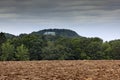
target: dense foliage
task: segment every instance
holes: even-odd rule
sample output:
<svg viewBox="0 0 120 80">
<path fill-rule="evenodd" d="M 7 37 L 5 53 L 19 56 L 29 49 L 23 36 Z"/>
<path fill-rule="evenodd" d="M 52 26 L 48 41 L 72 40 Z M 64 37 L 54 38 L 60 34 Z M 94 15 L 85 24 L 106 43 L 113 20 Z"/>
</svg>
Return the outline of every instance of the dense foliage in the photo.
<svg viewBox="0 0 120 80">
<path fill-rule="evenodd" d="M 87 60 L 91 60 L 112 59 L 120 59 L 120 40 L 115 40 L 107 42 L 103 42 L 103 40 L 99 38 L 95 37 L 96 38 L 77 37 L 69 37 L 50 35 L 26 34 L 22 34 L 16 37 L 12 37 L 10 38 L 8 37 L 6 38 L 4 33 L 0 33 L 0 60 L 6 61 L 13 60 L 18 60 L 16 61 L 25 60 L 82 60 L 86 59 Z"/>
<path fill-rule="evenodd" d="M 44 35 L 44 33 L 49 32 L 55 32 L 56 37 L 57 36 L 60 36 L 72 38 L 75 37 L 79 37 L 79 35 L 74 31 L 67 29 L 46 29 L 42 30 L 39 30 L 41 31 L 31 33 L 31 34 Z"/>
</svg>

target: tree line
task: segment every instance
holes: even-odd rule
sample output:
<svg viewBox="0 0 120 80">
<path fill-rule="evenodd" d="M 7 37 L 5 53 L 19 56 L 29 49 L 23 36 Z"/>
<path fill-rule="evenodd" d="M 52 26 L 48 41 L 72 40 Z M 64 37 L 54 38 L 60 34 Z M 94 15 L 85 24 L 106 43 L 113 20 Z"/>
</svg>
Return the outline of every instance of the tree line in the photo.
<svg viewBox="0 0 120 80">
<path fill-rule="evenodd" d="M 109 60 L 119 60 L 120 58 L 120 40 L 114 40 L 107 42 L 103 42 L 103 40 L 97 37 L 92 38 L 80 37 L 71 38 L 60 36 L 45 35 L 29 34 L 22 34 L 16 37 L 8 38 L 6 37 L 4 33 L 1 32 L 0 35 L 0 60 L 3 61 L 16 61 L 33 60 L 104 60 L 102 59 Z"/>
</svg>

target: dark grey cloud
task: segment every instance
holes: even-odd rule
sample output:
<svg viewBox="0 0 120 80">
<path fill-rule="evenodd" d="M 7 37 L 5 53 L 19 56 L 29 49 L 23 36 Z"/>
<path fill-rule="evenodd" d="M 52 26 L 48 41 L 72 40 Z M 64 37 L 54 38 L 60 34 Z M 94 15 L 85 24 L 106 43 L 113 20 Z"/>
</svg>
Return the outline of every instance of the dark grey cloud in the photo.
<svg viewBox="0 0 120 80">
<path fill-rule="evenodd" d="M 94 22 L 95 21 L 101 22 L 108 21 L 119 20 L 120 6 L 120 0 L 0 0 L 0 20 L 6 20 L 20 21 L 18 20 L 25 21 L 41 22 L 47 21 L 45 22 L 54 21 L 64 21 L 78 22 L 76 23 L 83 22 L 89 22 L 90 20 Z"/>
</svg>

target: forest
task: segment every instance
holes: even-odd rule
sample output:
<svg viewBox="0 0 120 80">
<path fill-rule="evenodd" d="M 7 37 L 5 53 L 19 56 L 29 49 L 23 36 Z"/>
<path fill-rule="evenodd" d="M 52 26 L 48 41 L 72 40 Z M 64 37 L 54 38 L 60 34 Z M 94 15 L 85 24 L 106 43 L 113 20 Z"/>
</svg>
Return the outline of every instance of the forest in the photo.
<svg viewBox="0 0 120 80">
<path fill-rule="evenodd" d="M 55 32 L 53 31 L 59 32 L 55 35 L 50 34 L 44 35 L 44 32 L 49 30 L 44 30 L 38 33 L 36 32 L 34 32 L 30 34 L 21 34 L 18 36 L 9 35 L 5 33 L 1 32 L 0 35 L 0 60 L 3 61 L 22 61 L 31 60 L 29 61 L 36 60 L 119 60 L 120 58 L 120 40 L 116 40 L 108 41 L 104 42 L 101 38 L 97 37 L 93 37 L 89 38 L 80 36 L 72 30 L 61 30 L 57 29 L 53 30 L 52 29 L 48 31 Z"/>
</svg>

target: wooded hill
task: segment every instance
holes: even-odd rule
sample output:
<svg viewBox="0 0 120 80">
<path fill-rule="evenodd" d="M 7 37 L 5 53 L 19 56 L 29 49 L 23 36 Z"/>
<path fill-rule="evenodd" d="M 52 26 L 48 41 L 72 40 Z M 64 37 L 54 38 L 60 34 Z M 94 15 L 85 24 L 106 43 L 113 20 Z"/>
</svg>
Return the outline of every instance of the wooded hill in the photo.
<svg viewBox="0 0 120 80">
<path fill-rule="evenodd" d="M 82 37 L 78 35 L 75 31 L 68 29 L 43 29 L 45 30 L 36 31 L 35 33 L 35 31 L 29 34 L 40 35 L 50 35 L 62 37 L 73 38 L 78 37 Z M 16 36 L 14 35 L 9 33 L 5 33 L 5 36 L 8 38 L 12 38 Z M 30 35 L 28 34 L 19 34 L 22 35 Z M 46 34 L 47 33 L 49 34 Z M 53 34 L 52 35 L 52 33 L 53 33 Z"/>
<path fill-rule="evenodd" d="M 58 36 L 71 38 L 75 37 L 79 37 L 79 35 L 74 31 L 67 29 L 46 29 L 36 32 L 32 32 L 32 34 L 43 35 L 45 35 L 45 33 L 48 33 L 48 36 L 49 34 L 52 35 Z M 52 33 L 53 33 L 54 34 L 52 34 Z"/>
<path fill-rule="evenodd" d="M 120 40 L 114 40 L 107 42 L 103 42 L 103 40 L 97 37 L 91 38 L 82 37 L 80 36 L 75 32 L 71 30 L 63 29 L 45 29 L 47 30 L 42 30 L 37 32 L 33 32 L 29 34 L 22 34 L 18 36 L 14 36 L 13 34 L 11 38 L 10 36 L 11 34 L 10 33 L 7 37 L 5 33 L 0 33 L 0 60 L 4 60 L 2 61 L 9 60 L 18 60 L 16 61 L 25 60 L 84 60 L 82 59 L 92 60 L 111 59 L 120 59 Z"/>
</svg>

